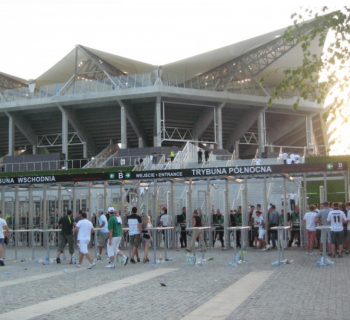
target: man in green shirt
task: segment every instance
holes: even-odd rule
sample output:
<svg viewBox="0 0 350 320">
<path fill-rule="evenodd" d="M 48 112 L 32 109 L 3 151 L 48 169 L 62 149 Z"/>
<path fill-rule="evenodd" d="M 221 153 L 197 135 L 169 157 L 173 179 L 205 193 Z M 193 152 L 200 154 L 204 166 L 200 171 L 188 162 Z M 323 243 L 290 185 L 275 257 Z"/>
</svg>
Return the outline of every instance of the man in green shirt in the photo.
<svg viewBox="0 0 350 320">
<path fill-rule="evenodd" d="M 224 233 L 224 217 L 221 212 L 220 209 L 217 209 L 217 213 L 213 215 L 213 221 L 215 229 L 215 235 L 213 238 L 213 247 L 215 247 L 216 234 L 217 235 L 219 235 L 219 239 L 223 249 L 224 247 L 224 237 L 223 239 Z"/>
<path fill-rule="evenodd" d="M 107 245 L 107 251 L 110 261 L 109 265 L 106 266 L 106 268 L 115 268 L 114 262 L 116 254 L 123 258 L 124 267 L 128 262 L 128 258 L 123 252 L 119 250 L 119 245 L 121 240 L 122 232 L 122 221 L 120 216 L 116 214 L 113 207 L 108 208 L 108 213 L 110 214 L 110 218 L 108 222 L 109 238 Z"/>
<path fill-rule="evenodd" d="M 289 241 L 289 247 L 291 247 L 294 240 L 295 239 L 297 240 L 298 246 L 299 248 L 301 244 L 300 241 L 300 230 L 301 218 L 301 214 L 299 210 L 299 205 L 297 205 L 296 204 L 295 209 L 291 214 L 291 237 Z"/>
</svg>

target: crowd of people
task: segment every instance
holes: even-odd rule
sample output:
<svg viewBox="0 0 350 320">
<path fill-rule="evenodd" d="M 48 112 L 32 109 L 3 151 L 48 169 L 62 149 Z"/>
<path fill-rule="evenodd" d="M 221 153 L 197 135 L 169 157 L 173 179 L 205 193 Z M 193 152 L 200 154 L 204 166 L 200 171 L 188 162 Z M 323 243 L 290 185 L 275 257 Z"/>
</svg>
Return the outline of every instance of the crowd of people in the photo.
<svg viewBox="0 0 350 320">
<path fill-rule="evenodd" d="M 316 203 L 309 206 L 304 214 L 300 213 L 300 209 L 296 202 L 297 198 L 293 190 L 287 197 L 290 202 L 291 211 L 284 215 L 284 209 L 278 212 L 275 204 L 270 204 L 265 214 L 261 204 L 249 205 L 246 221 L 250 227 L 248 232 L 249 246 L 264 251 L 277 248 L 277 232 L 271 228 L 281 225 L 285 225 L 284 220 L 287 216 L 287 225 L 291 227 L 288 231 L 288 246 L 301 246 L 301 233 L 305 231 L 306 239 L 306 253 L 313 256 L 315 248 L 322 250 L 324 244 L 329 256 L 342 258 L 344 249 L 346 253 L 350 253 L 350 203 L 324 202 L 320 204 L 320 208 Z M 149 262 L 148 253 L 149 248 L 153 241 L 151 230 L 152 224 L 150 215 L 138 215 L 136 206 L 132 208 L 131 213 L 126 218 L 126 224 L 128 228 L 128 240 L 132 249 L 130 258 L 126 256 L 119 248 L 124 235 L 122 218 L 113 207 L 109 207 L 106 214 L 102 209 L 98 210 L 98 217 L 92 216 L 92 222 L 87 219 L 87 213 L 80 210 L 76 217 L 72 218 L 72 211 L 68 210 L 66 215 L 59 219 L 58 226 L 60 228 L 58 248 L 56 262 L 61 263 L 60 255 L 68 243 L 70 258 L 70 263 L 73 264 L 75 247 L 79 247 L 79 258 L 75 267 L 80 268 L 84 257 L 89 261 L 88 270 L 96 266 L 96 261 L 91 256 L 88 249 L 93 242 L 94 227 L 98 227 L 98 249 L 97 260 L 101 260 L 104 247 L 110 263 L 105 268 L 115 268 L 115 257 L 119 256 L 125 266 L 129 261 L 133 264 L 141 261 L 138 249 L 142 245 L 144 249 L 143 263 Z M 179 240 L 182 248 L 192 251 L 197 241 L 202 251 L 211 246 L 208 242 L 209 238 L 202 238 L 202 233 L 199 229 L 188 233 L 187 226 L 186 207 L 183 207 L 181 213 L 177 215 L 176 224 L 179 229 Z M 212 210 L 211 216 L 213 229 L 212 234 L 212 248 L 218 240 L 222 249 L 226 251 L 224 235 L 225 218 L 220 209 Z M 3 246 L 6 242 L 9 230 L 5 220 L 0 217 L 0 266 L 4 266 L 3 255 Z M 237 210 L 230 210 L 228 226 L 239 227 L 243 225 L 243 216 L 242 207 L 238 206 Z M 200 227 L 208 223 L 203 216 L 201 210 L 193 210 L 192 227 Z M 168 223 L 167 209 L 163 208 L 157 220 L 153 222 L 156 226 L 167 227 Z M 320 230 L 317 230 L 317 226 L 330 226 L 326 239 L 322 239 Z M 241 232 L 237 230 L 235 242 L 238 248 L 242 246 Z M 168 244 L 164 233 L 164 245 Z M 191 240 L 189 245 L 187 239 L 190 234 Z M 281 198 L 283 206 L 285 198 Z"/>
</svg>

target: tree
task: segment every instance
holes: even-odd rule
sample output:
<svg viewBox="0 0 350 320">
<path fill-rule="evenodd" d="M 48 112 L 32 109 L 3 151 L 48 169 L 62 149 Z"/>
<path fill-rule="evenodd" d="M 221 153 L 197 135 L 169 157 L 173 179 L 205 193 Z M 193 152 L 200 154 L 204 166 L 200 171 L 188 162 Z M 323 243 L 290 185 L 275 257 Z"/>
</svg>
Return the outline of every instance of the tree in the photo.
<svg viewBox="0 0 350 320">
<path fill-rule="evenodd" d="M 329 12 L 329 7 L 322 7 L 321 11 L 315 12 L 307 7 L 304 12 L 299 14 L 295 13 L 290 17 L 293 19 L 293 25 L 286 30 L 283 36 L 286 42 L 294 41 L 297 36 L 297 42 L 300 43 L 303 51 L 303 64 L 295 68 L 284 69 L 284 76 L 280 83 L 277 85 L 273 94 L 269 100 L 268 104 L 271 105 L 275 99 L 280 99 L 281 93 L 289 89 L 298 89 L 300 97 L 293 106 L 296 111 L 301 100 L 308 100 L 311 94 L 317 103 L 323 103 L 328 95 L 334 97 L 331 107 L 325 115 L 325 119 L 329 117 L 329 113 L 334 113 L 343 105 L 349 103 L 350 94 L 349 85 L 350 63 L 350 9 L 345 7 Z M 332 39 L 326 49 L 321 56 L 317 56 L 310 51 L 311 43 L 317 40 L 320 47 L 324 47 L 329 31 L 332 35 Z M 309 28 L 309 32 L 298 35 L 297 31 L 301 28 L 306 26 Z M 304 17 L 314 20 L 306 22 Z M 265 81 L 267 76 L 261 79 L 261 83 Z"/>
</svg>

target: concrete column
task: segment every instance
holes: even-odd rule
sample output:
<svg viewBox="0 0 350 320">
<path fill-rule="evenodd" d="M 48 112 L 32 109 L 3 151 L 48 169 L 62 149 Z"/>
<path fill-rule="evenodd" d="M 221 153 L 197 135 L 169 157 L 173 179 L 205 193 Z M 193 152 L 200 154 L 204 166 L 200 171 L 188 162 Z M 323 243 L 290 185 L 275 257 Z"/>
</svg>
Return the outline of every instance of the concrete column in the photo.
<svg viewBox="0 0 350 320">
<path fill-rule="evenodd" d="M 311 151 L 312 152 L 314 153 L 314 146 L 312 138 L 313 132 L 312 116 L 308 115 L 306 117 L 306 137 L 308 153 L 309 155 Z"/>
<path fill-rule="evenodd" d="M 127 120 L 126 116 L 125 107 L 123 106 L 121 106 L 121 149 L 126 149 L 127 147 Z"/>
<path fill-rule="evenodd" d="M 32 153 L 33 155 L 37 154 L 37 146 L 36 145 L 32 145 Z"/>
<path fill-rule="evenodd" d="M 17 184 L 15 187 L 15 229 L 18 230 L 19 228 L 19 215 L 20 211 L 19 200 L 19 187 Z"/>
<path fill-rule="evenodd" d="M 15 147 L 15 125 L 12 117 L 9 117 L 9 128 L 8 145 L 8 154 L 9 156 L 13 156 L 14 155 Z"/>
<path fill-rule="evenodd" d="M 103 207 L 104 212 L 107 212 L 108 208 L 108 183 L 106 180 L 104 183 L 104 209 Z"/>
<path fill-rule="evenodd" d="M 225 248 L 230 248 L 230 243 L 229 232 L 227 229 L 229 226 L 230 215 L 229 198 L 229 179 L 226 179 L 225 196 L 225 202 L 224 221 L 224 232 Z"/>
<path fill-rule="evenodd" d="M 65 154 L 65 160 L 68 160 L 68 117 L 65 111 L 63 110 L 61 111 L 62 115 L 62 153 Z"/>
<path fill-rule="evenodd" d="M 265 136 L 264 117 L 264 112 L 260 112 L 258 118 L 258 141 L 259 145 L 258 146 L 259 149 L 258 154 L 261 159 L 262 156 L 263 151 L 264 153 L 265 141 Z"/>
<path fill-rule="evenodd" d="M 217 147 L 218 149 L 222 149 L 223 148 L 222 131 L 222 107 L 218 106 L 220 107 L 216 107 L 216 115 L 217 127 L 216 125 Z"/>
<path fill-rule="evenodd" d="M 87 159 L 88 157 L 87 142 L 85 141 L 83 141 L 83 158 Z"/>
<path fill-rule="evenodd" d="M 73 204 L 72 209 L 73 217 L 76 218 L 77 216 L 77 209 L 76 202 L 77 198 L 76 191 L 76 185 L 74 182 L 73 187 Z"/>
<path fill-rule="evenodd" d="M 158 96 L 156 102 L 156 111 L 155 109 L 156 117 L 156 132 L 155 139 L 156 144 L 153 146 L 158 147 L 156 146 L 160 147 L 161 145 L 161 129 L 162 131 L 161 122 L 161 98 L 162 97 Z"/>
<path fill-rule="evenodd" d="M 139 148 L 143 148 L 144 146 L 143 140 L 142 137 L 138 137 L 138 146 Z"/>
<path fill-rule="evenodd" d="M 235 141 L 234 147 L 236 159 L 240 158 L 239 157 L 239 141 Z"/>
</svg>

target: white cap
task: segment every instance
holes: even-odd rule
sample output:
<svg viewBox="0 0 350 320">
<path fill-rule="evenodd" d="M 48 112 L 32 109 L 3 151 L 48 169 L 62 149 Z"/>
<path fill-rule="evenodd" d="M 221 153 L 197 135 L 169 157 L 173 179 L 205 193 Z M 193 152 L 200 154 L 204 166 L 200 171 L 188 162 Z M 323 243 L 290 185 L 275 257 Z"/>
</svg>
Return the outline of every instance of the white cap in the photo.
<svg viewBox="0 0 350 320">
<path fill-rule="evenodd" d="M 108 212 L 114 212 L 114 207 L 109 207 L 108 210 Z"/>
</svg>

